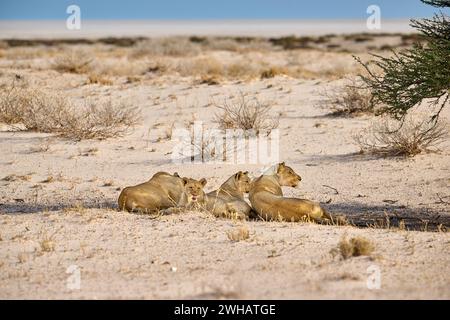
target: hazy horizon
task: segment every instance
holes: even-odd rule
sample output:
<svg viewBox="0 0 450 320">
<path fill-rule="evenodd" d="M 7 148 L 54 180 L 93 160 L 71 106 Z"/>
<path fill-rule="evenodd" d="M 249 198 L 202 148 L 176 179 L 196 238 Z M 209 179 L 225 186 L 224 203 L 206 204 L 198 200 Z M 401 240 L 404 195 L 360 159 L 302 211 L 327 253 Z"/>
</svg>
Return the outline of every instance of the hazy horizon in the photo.
<svg viewBox="0 0 450 320">
<path fill-rule="evenodd" d="M 92 20 L 82 20 L 81 30 L 67 30 L 65 21 L 53 20 L 32 21 L 28 20 L 0 20 L 0 39 L 13 38 L 80 38 L 140 36 L 148 37 L 200 35 L 205 36 L 253 36 L 268 37 L 293 35 L 300 36 L 309 36 L 329 34 L 369 33 L 410 33 L 414 31 L 409 25 L 409 19 L 384 19 L 381 23 L 381 30 L 367 30 L 366 19 L 320 19 L 284 19 L 232 20 L 228 19 L 214 20 Z"/>
</svg>

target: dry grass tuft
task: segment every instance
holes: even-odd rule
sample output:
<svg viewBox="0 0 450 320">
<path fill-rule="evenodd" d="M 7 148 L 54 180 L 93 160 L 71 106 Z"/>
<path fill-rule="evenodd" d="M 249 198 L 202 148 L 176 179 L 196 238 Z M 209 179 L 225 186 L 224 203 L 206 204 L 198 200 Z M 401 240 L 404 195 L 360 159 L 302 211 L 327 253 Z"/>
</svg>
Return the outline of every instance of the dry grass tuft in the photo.
<svg viewBox="0 0 450 320">
<path fill-rule="evenodd" d="M 370 256 L 374 250 L 374 246 L 372 242 L 366 238 L 360 237 L 356 237 L 349 240 L 344 236 L 338 244 L 338 248 L 339 252 L 344 259 L 347 259 L 351 257 L 362 256 Z"/>
<path fill-rule="evenodd" d="M 114 185 L 114 181 L 112 180 L 107 180 L 109 181 L 105 181 L 103 185 L 103 187 L 110 187 Z"/>
<path fill-rule="evenodd" d="M 63 55 L 56 57 L 53 63 L 53 69 L 54 69 L 60 72 L 64 72 L 75 73 L 80 74 L 88 72 L 90 69 L 90 65 L 94 59 L 90 55 L 89 53 L 83 50 L 71 50 L 63 54 Z"/>
<path fill-rule="evenodd" d="M 288 73 L 288 70 L 284 69 L 286 68 L 276 67 L 271 67 L 268 69 L 266 69 L 261 72 L 261 79 L 265 79 L 272 78 L 278 75 L 283 75 Z"/>
<path fill-rule="evenodd" d="M 34 89 L 19 87 L 13 84 L 0 92 L 0 122 L 12 125 L 23 126 L 26 130 L 56 134 L 63 137 L 75 140 L 90 139 L 104 139 L 123 135 L 131 128 L 138 124 L 141 118 L 139 109 L 118 104 L 114 104 L 110 101 L 99 103 L 88 102 L 83 106 L 76 106 L 61 95 L 48 93 Z"/>
<path fill-rule="evenodd" d="M 329 93 L 325 93 L 326 99 L 323 101 L 327 107 L 330 107 L 332 111 L 332 115 L 341 116 L 356 116 L 364 114 L 374 114 L 376 111 L 375 105 L 372 101 L 372 95 L 369 89 L 363 88 L 353 81 L 352 83 L 344 86 L 336 90 Z"/>
<path fill-rule="evenodd" d="M 236 242 L 249 239 L 250 235 L 250 234 L 249 230 L 247 226 L 243 225 L 233 230 L 229 231 L 226 232 L 227 236 L 230 241 Z"/>
<path fill-rule="evenodd" d="M 113 81 L 108 78 L 97 73 L 90 73 L 88 76 L 87 83 L 90 84 L 110 85 L 114 84 L 113 83 Z"/>
<path fill-rule="evenodd" d="M 221 104 L 216 104 L 216 107 L 223 111 L 219 114 L 216 113 L 215 120 L 222 129 L 233 129 L 254 130 L 257 135 L 261 132 L 266 132 L 268 135 L 274 129 L 278 127 L 278 119 L 274 119 L 274 117 L 269 114 L 272 106 L 266 102 L 261 102 L 256 98 L 252 99 L 248 99 L 245 95 L 241 93 L 239 98 L 232 101 L 231 102 L 226 100 Z"/>
<path fill-rule="evenodd" d="M 48 236 L 44 231 L 43 235 L 43 239 L 40 242 L 41 253 L 42 252 L 52 252 L 55 250 L 55 246 L 56 244 L 54 240 L 54 235 L 55 235 L 57 231 L 50 236 Z"/>
<path fill-rule="evenodd" d="M 420 153 L 428 151 L 445 141 L 448 136 L 448 127 L 442 122 L 432 123 L 428 117 L 413 118 L 413 116 L 407 116 L 402 122 L 385 117 L 379 121 L 374 123 L 367 129 L 354 136 L 355 141 L 360 147 L 362 152 L 387 156 L 414 156 Z"/>
<path fill-rule="evenodd" d="M 30 181 L 33 173 L 31 173 L 24 175 L 20 175 L 12 174 L 4 177 L 4 178 L 1 180 L 10 182 L 17 181 Z"/>
<path fill-rule="evenodd" d="M 50 183 L 55 181 L 55 178 L 52 176 L 48 176 L 47 178 L 40 182 L 43 183 Z"/>
</svg>

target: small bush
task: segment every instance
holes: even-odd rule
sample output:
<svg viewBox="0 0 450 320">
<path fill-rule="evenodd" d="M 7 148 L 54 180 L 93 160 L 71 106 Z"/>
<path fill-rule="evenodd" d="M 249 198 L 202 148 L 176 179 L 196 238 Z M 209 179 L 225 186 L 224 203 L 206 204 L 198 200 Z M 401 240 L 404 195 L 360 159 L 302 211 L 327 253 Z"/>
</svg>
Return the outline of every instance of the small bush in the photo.
<svg viewBox="0 0 450 320">
<path fill-rule="evenodd" d="M 387 156 L 413 156 L 423 152 L 429 151 L 444 141 L 448 135 L 448 129 L 441 121 L 435 124 L 425 117 L 415 118 L 408 116 L 402 121 L 404 122 L 388 118 L 384 118 L 380 121 L 373 123 L 369 128 L 364 130 L 353 138 L 360 147 L 362 152 L 382 155 Z"/>
<path fill-rule="evenodd" d="M 331 108 L 333 115 L 355 116 L 365 114 L 371 114 L 375 113 L 375 107 L 372 101 L 372 96 L 370 90 L 360 87 L 356 83 L 352 83 L 330 93 L 325 93 L 326 97 L 324 101 L 326 106 Z"/>
<path fill-rule="evenodd" d="M 76 106 L 72 104 L 63 96 L 56 94 L 51 94 L 34 89 L 19 87 L 13 85 L 0 92 L 0 122 L 12 125 L 21 125 L 27 130 L 49 133 L 54 133 L 60 136 L 75 140 L 90 139 L 104 139 L 123 135 L 140 121 L 140 112 L 137 108 L 129 107 L 119 104 L 115 105 L 110 101 L 103 103 L 98 103 L 88 102 L 83 106 Z"/>
<path fill-rule="evenodd" d="M 218 77 L 224 74 L 224 67 L 221 62 L 213 57 L 202 57 L 198 58 L 185 60 L 180 61 L 176 67 L 175 66 L 175 71 L 179 72 L 181 76 L 201 76 L 199 77 L 208 76 L 214 76 Z"/>
<path fill-rule="evenodd" d="M 105 77 L 100 74 L 96 73 L 91 73 L 88 75 L 88 79 L 87 83 L 90 84 L 110 85 L 114 84 L 113 83 L 109 78 Z"/>
<path fill-rule="evenodd" d="M 265 132 L 268 134 L 274 129 L 278 127 L 278 120 L 274 120 L 270 113 L 271 105 L 266 102 L 260 102 L 257 98 L 249 99 L 242 93 L 239 98 L 231 102 L 226 100 L 221 104 L 216 104 L 216 107 L 222 111 L 220 114 L 216 114 L 215 120 L 222 129 L 232 129 L 255 130 L 256 134 L 260 132 Z"/>
<path fill-rule="evenodd" d="M 248 226 L 241 226 L 233 230 L 229 231 L 226 232 L 227 236 L 230 241 L 236 242 L 248 239 L 250 237 L 250 233 L 247 227 Z"/>
<path fill-rule="evenodd" d="M 53 63 L 53 69 L 54 69 L 60 72 L 79 73 L 77 74 L 85 73 L 89 71 L 91 62 L 94 60 L 86 51 L 80 50 L 71 50 L 56 58 Z"/>
<path fill-rule="evenodd" d="M 374 245 L 368 239 L 361 237 L 356 237 L 349 240 L 344 236 L 338 244 L 338 249 L 341 255 L 345 260 L 351 257 L 362 256 L 370 256 L 374 249 Z"/>
<path fill-rule="evenodd" d="M 200 49 L 199 45 L 192 42 L 187 38 L 181 37 L 170 37 L 166 38 L 155 38 L 142 41 L 136 44 L 130 56 L 132 58 L 139 58 L 147 56 L 171 56 L 175 57 L 190 56 L 196 55 L 200 53 Z"/>
<path fill-rule="evenodd" d="M 286 74 L 288 71 L 282 68 L 278 67 L 269 67 L 271 68 L 262 71 L 261 74 L 261 79 L 273 78 L 274 77 L 278 75 Z"/>
</svg>

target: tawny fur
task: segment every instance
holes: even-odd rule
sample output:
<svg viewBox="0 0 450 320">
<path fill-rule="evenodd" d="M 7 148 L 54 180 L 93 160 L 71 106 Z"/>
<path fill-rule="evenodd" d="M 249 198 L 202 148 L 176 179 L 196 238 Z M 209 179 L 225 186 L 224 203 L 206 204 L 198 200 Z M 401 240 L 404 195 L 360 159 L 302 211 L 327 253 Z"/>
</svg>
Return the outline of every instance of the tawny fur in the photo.
<svg viewBox="0 0 450 320">
<path fill-rule="evenodd" d="M 204 196 L 203 188 L 206 183 L 205 178 L 199 181 L 187 178 L 181 178 L 176 172 L 174 175 L 164 172 L 157 172 L 151 179 L 144 183 L 134 186 L 124 188 L 120 194 L 118 200 L 119 210 L 136 211 L 150 213 L 158 212 L 165 209 L 176 207 L 186 207 L 195 202 L 204 202 Z"/>
<path fill-rule="evenodd" d="M 251 208 L 244 199 L 244 194 L 249 192 L 251 181 L 246 170 L 246 172 L 239 171 L 224 182 L 219 189 L 212 191 L 207 194 L 206 205 L 207 210 L 211 211 L 216 217 L 235 217 L 241 219 L 248 218 L 252 210 Z"/>
<path fill-rule="evenodd" d="M 255 180 L 252 184 L 249 195 L 249 199 L 253 208 L 262 219 L 269 220 L 277 220 L 281 219 L 285 221 L 301 221 L 309 218 L 317 221 L 328 220 L 332 219 L 318 203 L 305 199 L 291 198 L 283 197 L 281 186 L 287 186 L 296 187 L 302 178 L 283 162 L 279 164 L 276 170 L 271 174 L 263 175 Z"/>
</svg>

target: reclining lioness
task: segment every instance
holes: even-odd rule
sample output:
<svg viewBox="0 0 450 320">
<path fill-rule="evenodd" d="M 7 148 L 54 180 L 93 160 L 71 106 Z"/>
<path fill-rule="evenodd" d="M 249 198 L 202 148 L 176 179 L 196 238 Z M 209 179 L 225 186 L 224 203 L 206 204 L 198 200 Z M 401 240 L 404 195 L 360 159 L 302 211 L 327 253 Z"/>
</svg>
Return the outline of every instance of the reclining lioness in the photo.
<svg viewBox="0 0 450 320">
<path fill-rule="evenodd" d="M 164 172 L 158 172 L 147 182 L 134 186 L 124 188 L 120 194 L 118 200 L 119 210 L 135 211 L 149 213 L 154 213 L 166 209 L 174 207 L 188 207 L 196 203 L 203 203 L 205 195 L 203 188 L 206 184 L 206 179 L 196 180 L 188 178 L 181 178 L 176 172 L 174 175 Z"/>
<path fill-rule="evenodd" d="M 331 221 L 331 218 L 319 204 L 309 200 L 283 197 L 281 186 L 287 186 L 296 187 L 302 178 L 283 162 L 278 164 L 275 171 L 261 176 L 252 183 L 251 189 L 249 195 L 249 199 L 253 208 L 263 220 L 277 220 L 281 218 L 286 221 L 298 221 L 310 218 L 319 221 L 326 219 Z"/>
<path fill-rule="evenodd" d="M 248 193 L 250 190 L 250 183 L 251 181 L 248 175 L 248 171 L 244 172 L 240 171 L 228 178 L 217 190 L 212 191 L 207 194 L 206 205 L 207 210 L 212 212 L 217 217 L 235 217 L 240 219 L 244 219 L 249 216 L 252 209 L 251 208 L 244 199 L 244 193 Z"/>
</svg>

